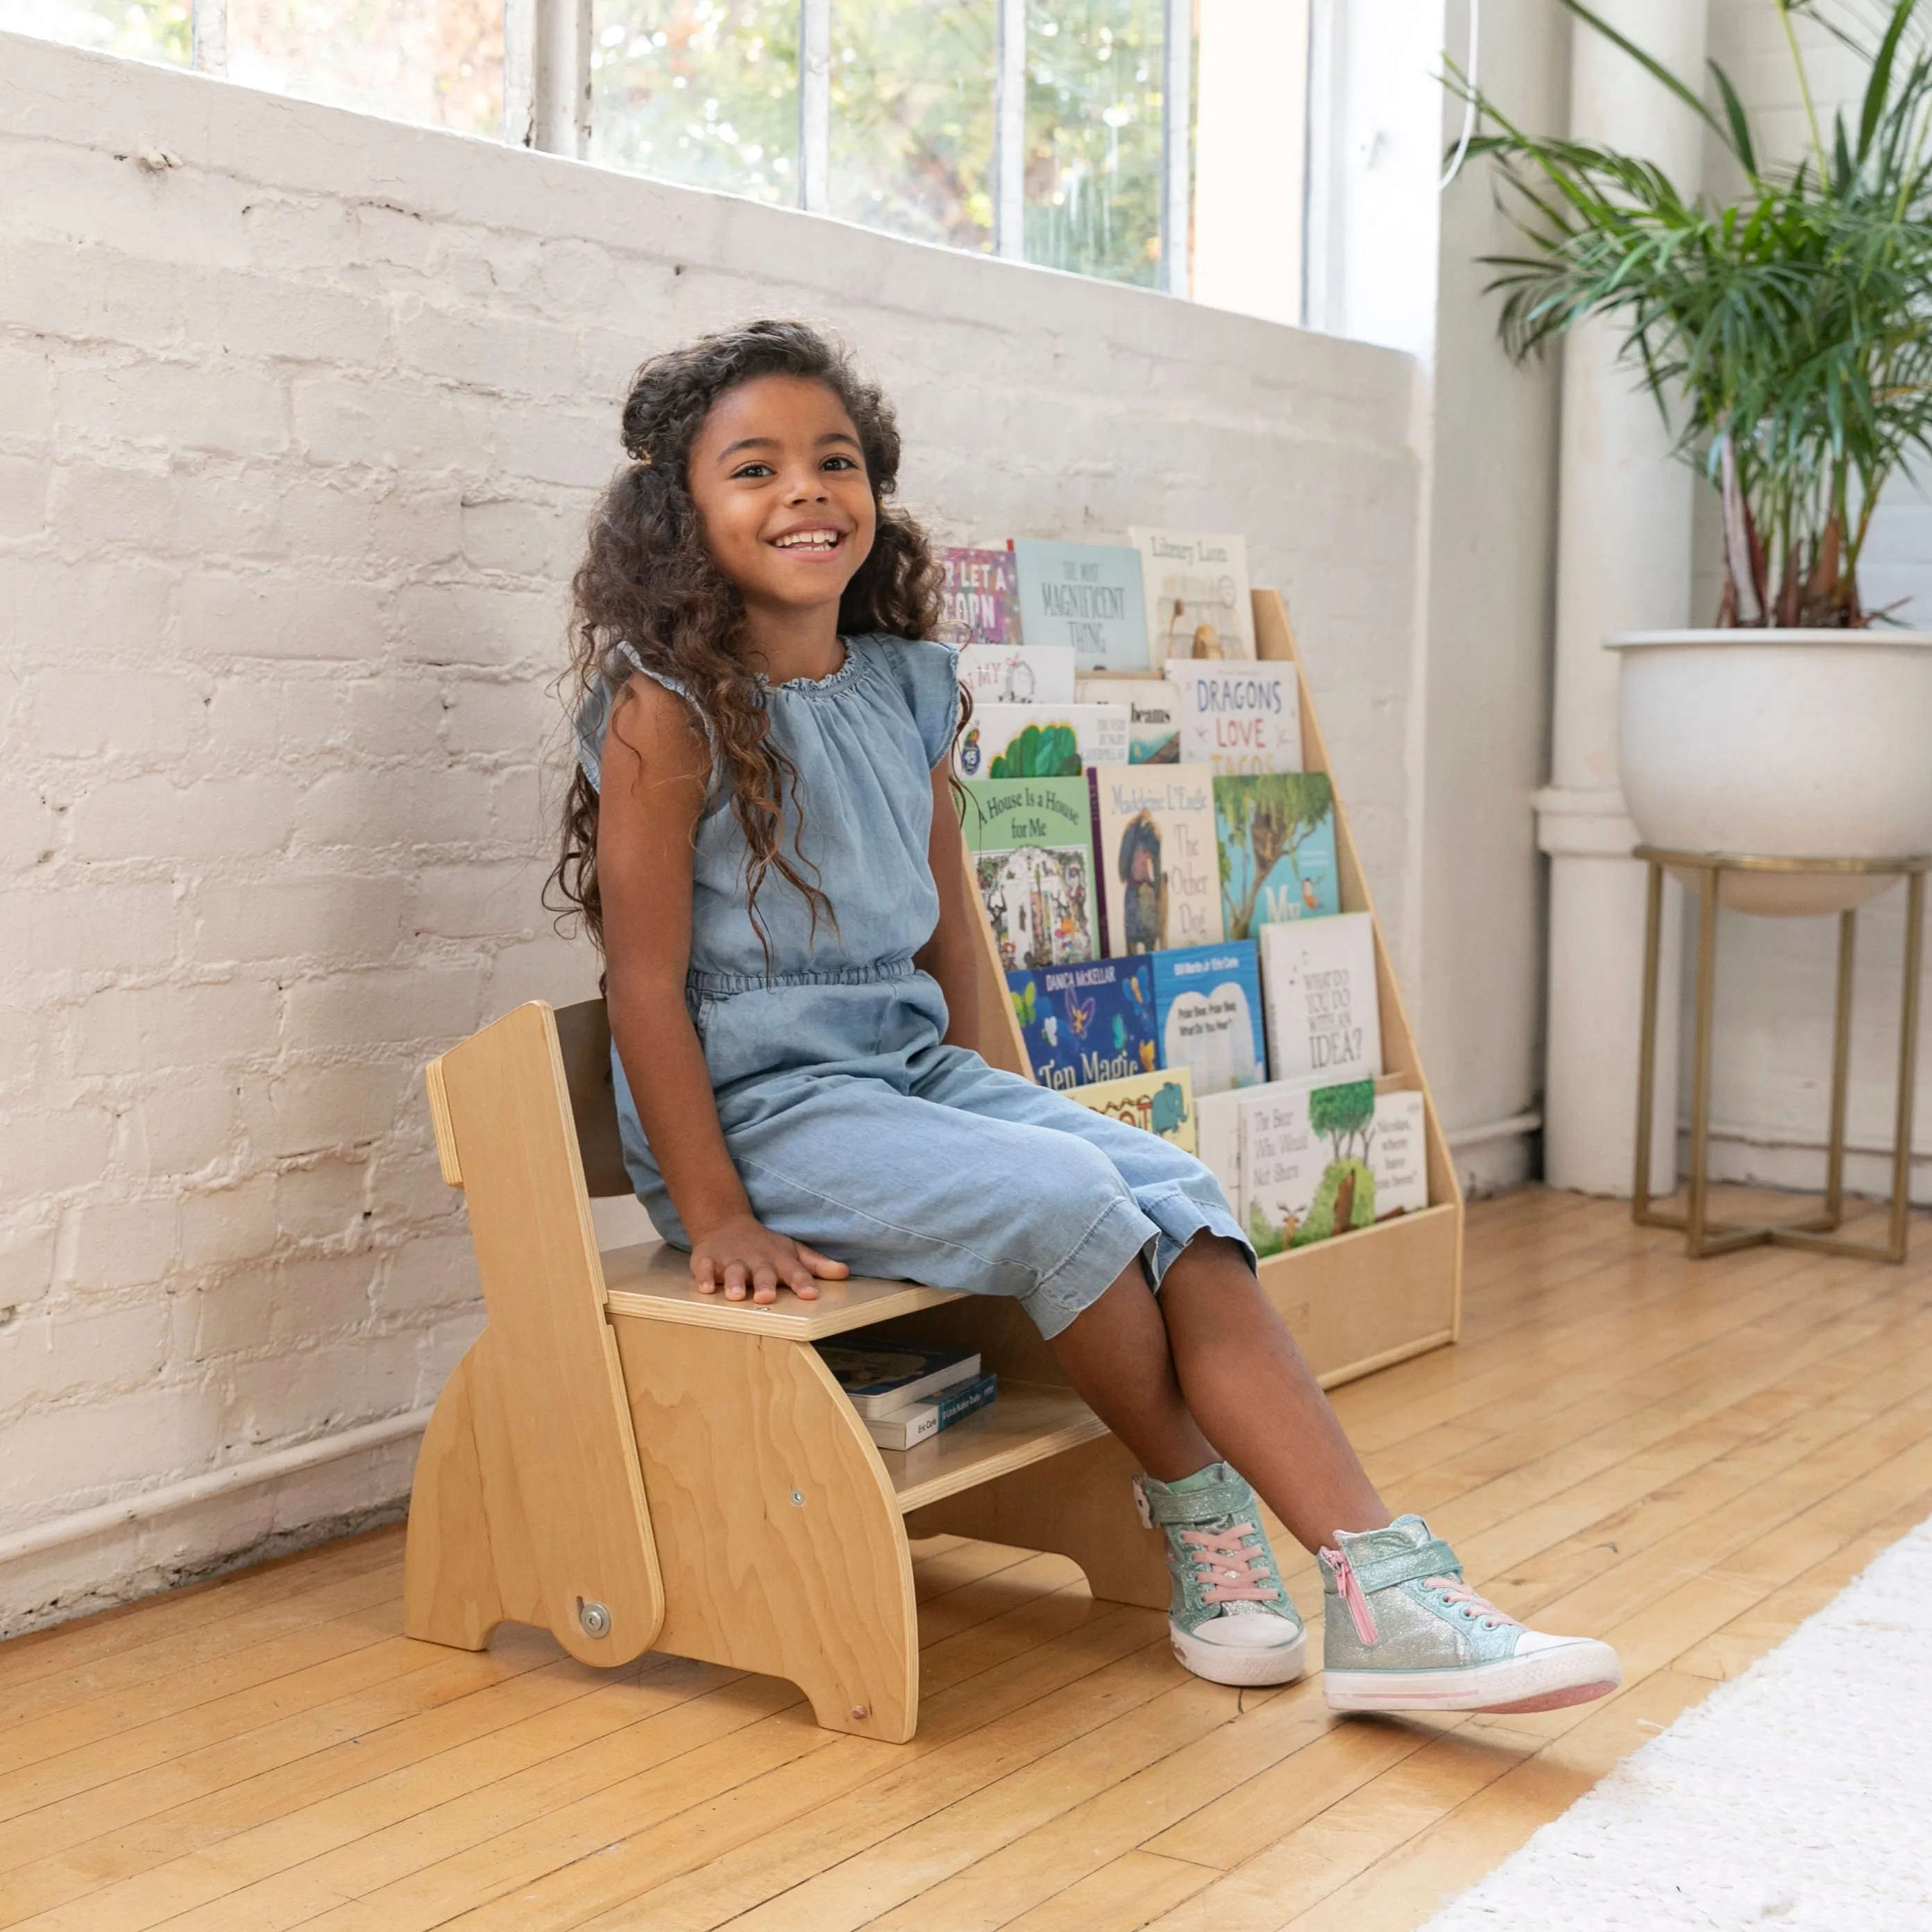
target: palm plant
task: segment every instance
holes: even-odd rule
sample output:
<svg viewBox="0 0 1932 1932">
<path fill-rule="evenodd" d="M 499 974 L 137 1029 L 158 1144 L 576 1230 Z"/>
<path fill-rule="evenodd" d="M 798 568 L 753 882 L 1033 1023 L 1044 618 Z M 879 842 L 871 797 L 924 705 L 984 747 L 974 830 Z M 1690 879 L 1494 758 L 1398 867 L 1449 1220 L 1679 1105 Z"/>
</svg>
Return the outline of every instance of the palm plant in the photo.
<svg viewBox="0 0 1932 1932">
<path fill-rule="evenodd" d="M 1726 570 L 1720 625 L 1857 627 L 1875 621 L 1859 598 L 1858 566 L 1881 490 L 1895 470 L 1932 447 L 1932 46 L 1920 0 L 1888 0 L 1868 33 L 1826 11 L 1820 0 L 1775 0 L 1806 108 L 1810 151 L 1789 166 L 1763 161 L 1750 117 L 1723 68 L 1709 63 L 1717 108 L 1577 0 L 1562 0 L 1573 14 L 1616 44 L 1695 112 L 1734 161 L 1743 186 L 1732 204 L 1717 208 L 1682 191 L 1660 166 L 1592 142 L 1532 136 L 1455 74 L 1450 86 L 1479 108 L 1486 130 L 1470 146 L 1499 164 L 1528 253 L 1492 257 L 1505 346 L 1520 362 L 1588 316 L 1605 317 L 1622 335 L 1618 350 L 1676 428 L 1676 454 L 1702 468 L 1722 496 Z M 1854 120 L 1840 110 L 1824 130 L 1793 22 L 1811 20 L 1863 57 L 1868 78 Z"/>
</svg>

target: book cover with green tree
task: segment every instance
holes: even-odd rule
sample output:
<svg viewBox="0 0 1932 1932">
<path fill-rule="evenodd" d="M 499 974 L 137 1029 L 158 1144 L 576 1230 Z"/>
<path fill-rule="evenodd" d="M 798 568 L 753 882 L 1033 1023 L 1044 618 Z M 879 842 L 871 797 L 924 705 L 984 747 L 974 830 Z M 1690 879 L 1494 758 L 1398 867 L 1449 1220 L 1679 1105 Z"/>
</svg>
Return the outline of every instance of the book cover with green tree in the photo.
<svg viewBox="0 0 1932 1932">
<path fill-rule="evenodd" d="M 1257 772 L 1215 776 L 1213 784 L 1225 938 L 1251 938 L 1262 926 L 1333 914 L 1340 910 L 1332 794 L 1328 776 L 1321 772 Z"/>
</svg>

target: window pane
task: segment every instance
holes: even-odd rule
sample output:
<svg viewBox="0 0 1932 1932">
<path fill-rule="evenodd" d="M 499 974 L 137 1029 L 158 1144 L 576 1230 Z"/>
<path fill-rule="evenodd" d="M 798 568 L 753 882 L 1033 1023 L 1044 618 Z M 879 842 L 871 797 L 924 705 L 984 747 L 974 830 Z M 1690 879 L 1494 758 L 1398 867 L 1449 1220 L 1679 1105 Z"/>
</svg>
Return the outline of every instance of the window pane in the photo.
<svg viewBox="0 0 1932 1932">
<path fill-rule="evenodd" d="M 24 33 L 129 56 L 186 65 L 190 59 L 190 0 L 0 0 L 0 30 Z"/>
<path fill-rule="evenodd" d="M 1109 279 L 1149 285 L 1157 281 L 1162 142 L 1162 0 L 1031 0 L 1028 9 L 1025 256 L 1028 261 Z"/>
<path fill-rule="evenodd" d="M 901 235 L 974 250 L 992 248 L 991 179 L 997 22 L 996 0 L 835 0 L 831 80 L 831 212 Z"/>
<path fill-rule="evenodd" d="M 501 0 L 228 0 L 226 73 L 245 84 L 410 121 L 500 138 L 502 123 L 502 14 Z"/>
<path fill-rule="evenodd" d="M 789 204 L 796 200 L 798 0 L 594 0 L 592 159 L 685 184 Z"/>
</svg>

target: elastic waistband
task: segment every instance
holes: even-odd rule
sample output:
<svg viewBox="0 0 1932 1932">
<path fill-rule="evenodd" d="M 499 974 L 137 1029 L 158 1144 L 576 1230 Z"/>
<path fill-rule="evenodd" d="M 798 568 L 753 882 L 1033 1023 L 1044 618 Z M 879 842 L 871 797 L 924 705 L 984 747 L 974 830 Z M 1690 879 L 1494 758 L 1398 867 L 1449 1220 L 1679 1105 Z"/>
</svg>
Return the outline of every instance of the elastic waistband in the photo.
<svg viewBox="0 0 1932 1932">
<path fill-rule="evenodd" d="M 821 970 L 776 974 L 771 976 L 710 973 L 692 969 L 687 973 L 687 994 L 702 998 L 728 997 L 746 993 L 804 987 L 854 986 L 894 982 L 911 978 L 917 970 L 910 956 L 865 966 L 851 966 Z"/>
</svg>

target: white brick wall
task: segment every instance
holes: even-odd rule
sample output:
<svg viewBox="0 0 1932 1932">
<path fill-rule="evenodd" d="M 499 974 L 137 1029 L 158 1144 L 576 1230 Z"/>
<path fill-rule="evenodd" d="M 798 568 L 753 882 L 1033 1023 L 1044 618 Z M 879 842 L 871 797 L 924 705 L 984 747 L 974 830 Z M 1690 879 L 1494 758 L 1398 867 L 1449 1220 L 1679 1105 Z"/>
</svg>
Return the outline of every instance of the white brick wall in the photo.
<svg viewBox="0 0 1932 1932">
<path fill-rule="evenodd" d="M 553 935 L 537 896 L 550 832 L 540 767 L 556 748 L 566 582 L 595 491 L 618 457 L 615 404 L 636 362 L 704 327 L 761 313 L 804 314 L 848 332 L 902 405 L 908 500 L 946 538 L 1117 533 L 1132 520 L 1246 530 L 1261 579 L 1289 590 L 1382 908 L 1400 944 L 1409 887 L 1405 762 L 1418 511 L 1408 360 L 1118 289 L 905 244 L 839 225 L 0 35 L 0 1533 L 430 1400 L 479 1320 L 459 1201 L 436 1182 L 418 1071 L 423 1060 L 520 998 L 585 993 L 592 962 Z M 0 1574 L 0 1628 L 113 1596 L 254 1542 L 394 1498 L 408 1460 L 392 1453 L 196 1513 L 165 1535 L 124 1536 Z M 130 157 L 158 147 L 184 165 L 151 175 Z"/>
</svg>

